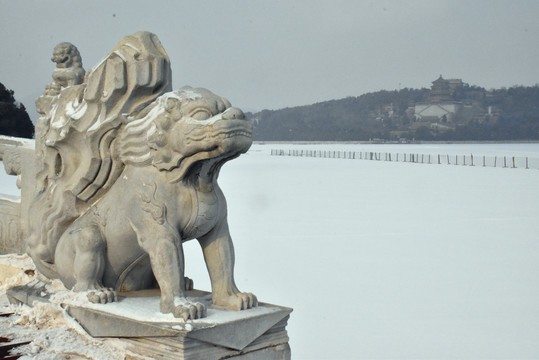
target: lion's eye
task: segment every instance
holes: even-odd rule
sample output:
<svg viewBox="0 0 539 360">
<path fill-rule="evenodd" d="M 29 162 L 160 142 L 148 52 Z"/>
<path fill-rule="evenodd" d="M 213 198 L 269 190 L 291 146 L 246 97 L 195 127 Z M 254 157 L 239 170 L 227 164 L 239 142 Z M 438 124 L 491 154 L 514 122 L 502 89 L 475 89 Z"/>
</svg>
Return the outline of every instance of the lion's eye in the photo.
<svg viewBox="0 0 539 360">
<path fill-rule="evenodd" d="M 206 120 L 212 117 L 212 115 L 208 110 L 204 109 L 196 109 L 190 113 L 190 117 L 191 117 L 197 120 Z"/>
</svg>

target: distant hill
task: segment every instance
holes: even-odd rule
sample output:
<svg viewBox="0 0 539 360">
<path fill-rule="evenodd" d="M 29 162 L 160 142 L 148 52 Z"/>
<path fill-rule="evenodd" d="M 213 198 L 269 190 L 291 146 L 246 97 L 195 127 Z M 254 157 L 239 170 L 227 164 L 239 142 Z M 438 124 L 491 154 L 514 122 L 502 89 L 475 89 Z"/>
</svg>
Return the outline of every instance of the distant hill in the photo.
<svg viewBox="0 0 539 360">
<path fill-rule="evenodd" d="M 267 110 L 247 115 L 254 121 L 254 140 L 269 141 L 361 141 L 375 139 L 381 141 L 414 140 L 539 140 L 539 86 L 527 87 L 520 86 L 487 91 L 483 88 L 466 84 L 459 79 L 444 79 L 440 76 L 430 89 L 407 89 L 369 93 L 360 96 L 328 101 L 306 106 L 293 107 L 277 110 Z"/>
</svg>

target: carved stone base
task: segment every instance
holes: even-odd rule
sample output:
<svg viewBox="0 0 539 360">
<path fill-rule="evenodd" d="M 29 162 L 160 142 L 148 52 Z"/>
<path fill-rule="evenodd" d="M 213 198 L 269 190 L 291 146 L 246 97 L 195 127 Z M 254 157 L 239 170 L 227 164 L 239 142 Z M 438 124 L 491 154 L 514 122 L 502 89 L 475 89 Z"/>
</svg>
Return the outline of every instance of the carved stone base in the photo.
<svg viewBox="0 0 539 360">
<path fill-rule="evenodd" d="M 70 303 L 62 304 L 68 313 L 93 337 L 114 337 L 126 343 L 126 348 L 130 353 L 126 359 L 134 360 L 147 358 L 160 359 L 213 360 L 229 358 L 247 360 L 278 360 L 290 359 L 291 355 L 286 327 L 292 309 L 274 305 L 262 303 L 256 308 L 240 311 L 231 311 L 211 305 L 211 294 L 196 290 L 189 292 L 188 296 L 196 301 L 205 303 L 208 308 L 206 318 L 186 322 L 176 319 L 170 314 L 159 313 L 159 290 L 143 292 L 121 293 L 119 302 L 110 304 Z M 37 300 L 46 302 L 49 297 L 43 283 L 31 283 L 7 291 L 10 301 L 30 304 Z"/>
<path fill-rule="evenodd" d="M 273 326 L 247 346 L 240 350 L 214 344 L 199 340 L 193 339 L 187 335 L 179 335 L 175 337 L 156 337 L 126 338 L 121 340 L 128 344 L 127 349 L 134 354 L 126 359 L 137 359 L 136 355 L 140 355 L 144 359 L 150 358 L 157 359 L 213 360 L 232 358 L 240 360 L 289 360 L 291 356 L 286 327 L 289 316 L 285 316 L 287 317 Z"/>
</svg>

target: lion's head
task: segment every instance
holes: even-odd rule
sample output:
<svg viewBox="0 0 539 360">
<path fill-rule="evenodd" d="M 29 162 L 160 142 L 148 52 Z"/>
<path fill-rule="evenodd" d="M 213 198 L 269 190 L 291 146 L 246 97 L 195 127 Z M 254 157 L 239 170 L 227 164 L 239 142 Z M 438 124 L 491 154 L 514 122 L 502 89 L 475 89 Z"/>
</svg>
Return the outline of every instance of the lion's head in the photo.
<svg viewBox="0 0 539 360">
<path fill-rule="evenodd" d="M 211 161 L 222 163 L 247 151 L 252 143 L 252 123 L 246 119 L 243 113 L 240 109 L 232 107 L 228 100 L 214 94 L 208 90 L 200 88 L 183 87 L 179 90 L 164 94 L 135 117 L 128 119 L 125 127 L 120 136 L 120 155 L 124 163 L 138 165 L 152 163 L 157 169 L 170 171 L 176 169 L 182 178 L 193 164 L 203 161 Z"/>
<path fill-rule="evenodd" d="M 63 42 L 56 45 L 53 50 L 53 54 L 51 60 L 56 63 L 58 68 L 77 67 L 82 67 L 82 62 L 80 54 L 76 46 L 68 42 Z"/>
</svg>

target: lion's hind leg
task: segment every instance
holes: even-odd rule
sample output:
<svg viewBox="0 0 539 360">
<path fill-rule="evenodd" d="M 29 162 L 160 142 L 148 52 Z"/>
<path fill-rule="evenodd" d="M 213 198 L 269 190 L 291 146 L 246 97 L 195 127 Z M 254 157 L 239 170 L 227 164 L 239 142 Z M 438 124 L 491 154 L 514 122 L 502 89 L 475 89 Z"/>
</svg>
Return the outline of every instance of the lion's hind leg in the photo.
<svg viewBox="0 0 539 360">
<path fill-rule="evenodd" d="M 89 301 L 96 303 L 105 303 L 117 301 L 117 293 L 112 289 L 104 287 L 102 281 L 105 268 L 106 241 L 96 224 L 90 224 L 86 226 L 72 228 L 67 230 L 60 240 L 59 246 L 57 247 L 56 260 L 59 272 L 63 281 L 66 286 L 71 287 L 75 291 L 89 291 L 88 296 Z"/>
</svg>

